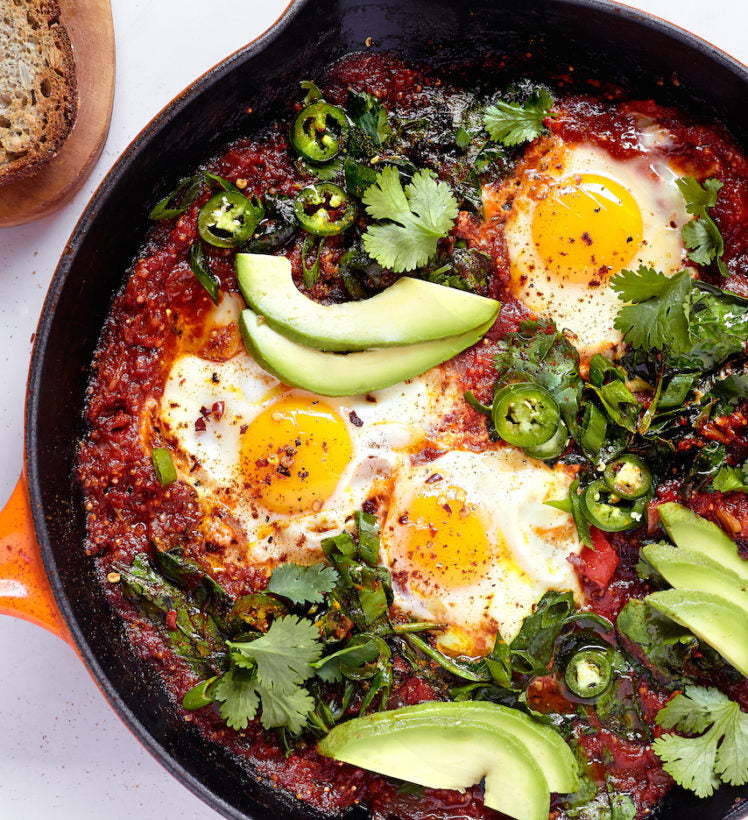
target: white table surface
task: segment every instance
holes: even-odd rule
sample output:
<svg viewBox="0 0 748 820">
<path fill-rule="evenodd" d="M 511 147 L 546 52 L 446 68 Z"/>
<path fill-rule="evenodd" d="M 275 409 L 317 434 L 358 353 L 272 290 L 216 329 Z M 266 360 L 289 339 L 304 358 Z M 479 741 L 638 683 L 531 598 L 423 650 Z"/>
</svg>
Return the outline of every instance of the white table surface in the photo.
<svg viewBox="0 0 748 820">
<path fill-rule="evenodd" d="M 142 818 L 146 820 L 193 820 L 219 817 L 173 778 L 136 741 L 109 706 L 72 650 L 45 631 L 15 619 L 0 617 L 0 820 L 68 820 Z M 57 214 L 30 225 L 0 230 L 0 379 L 3 399 L 0 408 L 0 505 L 7 499 L 21 470 L 24 389 L 33 335 L 49 282 L 66 241 L 95 188 L 122 151 L 152 117 L 196 77 L 268 28 L 284 10 L 288 0 L 244 0 L 238 3 L 207 3 L 203 0 L 112 0 L 117 56 L 116 85 L 111 129 L 100 161 L 76 198 Z M 744 0 L 630 0 L 629 5 L 646 10 L 688 29 L 748 64 L 748 3 Z M 231 25 L 224 25 L 227 10 Z"/>
</svg>

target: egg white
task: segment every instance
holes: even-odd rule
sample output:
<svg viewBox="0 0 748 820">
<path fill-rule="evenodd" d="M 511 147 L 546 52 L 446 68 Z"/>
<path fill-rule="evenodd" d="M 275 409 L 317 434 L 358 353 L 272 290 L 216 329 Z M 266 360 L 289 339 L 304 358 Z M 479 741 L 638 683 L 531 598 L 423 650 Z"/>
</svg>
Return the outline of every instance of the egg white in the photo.
<svg viewBox="0 0 748 820">
<path fill-rule="evenodd" d="M 622 303 L 608 284 L 609 277 L 621 268 L 609 270 L 607 275 L 589 277 L 589 281 L 573 282 L 547 268 L 533 239 L 533 220 L 537 207 L 561 181 L 589 174 L 611 180 L 629 192 L 638 206 L 642 221 L 642 240 L 625 268 L 636 269 L 641 265 L 651 266 L 669 275 L 683 268 L 687 257 L 681 235 L 682 227 L 689 218 L 684 201 L 675 183 L 679 174 L 664 157 L 661 151 L 666 135 L 649 127 L 642 131 L 639 147 L 644 153 L 634 158 L 619 159 L 597 146 L 589 144 L 565 144 L 559 139 L 537 165 L 527 168 L 519 179 L 511 182 L 518 187 L 505 228 L 505 237 L 511 267 L 514 295 L 537 314 L 555 320 L 558 326 L 570 331 L 583 359 L 607 350 L 621 343 L 622 335 L 613 325 Z M 559 237 L 558 252 L 563 256 L 563 244 Z"/>
<path fill-rule="evenodd" d="M 273 564 L 287 560 L 309 563 L 321 559 L 320 540 L 339 531 L 376 488 L 424 437 L 435 394 L 427 376 L 364 396 L 325 399 L 303 390 L 290 389 L 265 372 L 244 351 L 225 362 L 211 362 L 192 354 L 181 355 L 173 362 L 157 412 L 157 426 L 162 436 L 169 441 L 180 478 L 194 487 L 203 510 L 205 537 L 224 548 L 226 555 L 260 565 Z M 352 455 L 331 495 L 318 511 L 289 516 L 268 510 L 248 492 L 241 466 L 242 437 L 260 413 L 280 400 L 293 396 L 312 406 L 319 401 L 332 408 L 344 423 L 352 444 Z M 220 409 L 220 418 L 213 411 L 214 406 Z"/>
<path fill-rule="evenodd" d="M 571 516 L 543 503 L 548 500 L 566 497 L 572 479 L 561 467 L 553 469 L 509 446 L 489 452 L 451 451 L 424 465 L 401 465 L 396 472 L 394 489 L 382 534 L 382 561 L 392 569 L 396 609 L 411 617 L 444 625 L 436 644 L 451 654 L 481 655 L 491 650 L 497 631 L 510 642 L 535 604 L 548 589 L 569 590 L 580 596 L 579 584 L 568 558 L 582 549 Z M 414 520 L 413 512 L 423 494 L 437 497 L 437 504 L 450 506 L 456 532 L 449 532 L 433 517 L 425 554 L 414 542 L 427 525 L 423 518 Z M 473 532 L 484 531 L 488 547 L 477 551 L 459 526 L 468 516 L 475 518 Z M 454 510 L 454 497 L 461 499 L 462 509 Z"/>
</svg>

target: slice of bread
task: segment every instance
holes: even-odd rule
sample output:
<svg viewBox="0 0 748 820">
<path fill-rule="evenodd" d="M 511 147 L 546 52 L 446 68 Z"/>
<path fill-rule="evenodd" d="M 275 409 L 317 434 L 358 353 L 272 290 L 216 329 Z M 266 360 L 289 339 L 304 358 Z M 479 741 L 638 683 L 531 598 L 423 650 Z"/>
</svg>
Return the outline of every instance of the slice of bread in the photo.
<svg viewBox="0 0 748 820">
<path fill-rule="evenodd" d="M 59 151 L 73 127 L 77 111 L 77 95 L 74 54 L 67 32 L 59 20 L 60 10 L 57 0 L 0 0 L 0 185 L 19 179 L 38 170 Z"/>
</svg>

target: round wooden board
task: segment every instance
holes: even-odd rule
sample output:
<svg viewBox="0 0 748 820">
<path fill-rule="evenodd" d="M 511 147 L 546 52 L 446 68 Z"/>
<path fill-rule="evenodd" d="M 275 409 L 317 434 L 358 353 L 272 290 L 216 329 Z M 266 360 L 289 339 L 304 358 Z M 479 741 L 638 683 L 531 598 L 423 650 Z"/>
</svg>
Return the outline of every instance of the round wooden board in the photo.
<svg viewBox="0 0 748 820">
<path fill-rule="evenodd" d="M 59 0 L 62 21 L 67 29 L 75 54 L 79 101 L 77 117 L 73 130 L 57 155 L 37 173 L 0 188 L 0 228 L 23 224 L 50 215 L 68 202 L 79 189 L 89 174 L 100 154 L 109 128 L 113 100 L 115 69 L 115 54 L 111 7 L 109 0 Z"/>
</svg>

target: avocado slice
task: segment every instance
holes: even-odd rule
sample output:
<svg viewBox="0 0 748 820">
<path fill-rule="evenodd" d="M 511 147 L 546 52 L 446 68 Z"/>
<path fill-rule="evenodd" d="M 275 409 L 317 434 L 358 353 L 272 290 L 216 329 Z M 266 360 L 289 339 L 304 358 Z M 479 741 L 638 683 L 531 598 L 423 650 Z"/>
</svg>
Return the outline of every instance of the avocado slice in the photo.
<svg viewBox="0 0 748 820">
<path fill-rule="evenodd" d="M 463 291 L 408 277 L 404 277 L 382 292 L 366 300 L 324 306 L 303 295 L 293 283 L 291 264 L 287 257 L 238 253 L 236 257 L 237 278 L 241 292 L 249 307 L 279 333 L 300 344 L 328 351 L 351 351 L 394 346 L 405 346 L 463 334 L 472 329 L 492 323 L 496 319 L 500 305 L 497 301 Z"/>
<path fill-rule="evenodd" d="M 745 618 L 748 618 L 748 583 L 742 580 L 733 572 L 701 554 L 663 544 L 654 544 L 643 547 L 642 552 L 647 560 L 667 582 L 677 589 L 697 590 L 714 594 L 733 602 L 745 610 Z"/>
<path fill-rule="evenodd" d="M 748 561 L 740 557 L 735 543 L 720 527 L 676 503 L 668 502 L 657 507 L 660 518 L 671 540 L 680 547 L 703 555 L 735 573 L 744 581 L 748 581 Z"/>
<path fill-rule="evenodd" d="M 445 361 L 478 341 L 493 323 L 493 319 L 478 327 L 460 335 L 393 349 L 383 348 L 344 354 L 320 351 L 294 342 L 274 330 L 251 310 L 245 309 L 240 316 L 239 325 L 247 349 L 260 366 L 286 384 L 302 388 L 323 396 L 342 396 L 357 395 L 384 388 L 414 377 Z"/>
<path fill-rule="evenodd" d="M 525 745 L 516 736 L 486 720 L 461 720 L 460 713 L 464 704 L 453 702 L 438 704 L 446 709 L 440 714 L 434 712 L 432 704 L 420 704 L 352 719 L 336 727 L 317 744 L 321 754 L 388 776 L 404 779 L 427 787 L 461 790 L 485 779 L 484 804 L 519 820 L 547 820 L 550 806 L 550 792 L 544 773 Z"/>
<path fill-rule="evenodd" d="M 570 748 L 557 731 L 534 720 L 524 712 L 494 703 L 475 701 L 458 703 L 431 702 L 419 704 L 417 714 L 423 716 L 428 714 L 441 721 L 454 719 L 452 713 L 456 713 L 461 722 L 489 723 L 513 735 L 525 745 L 542 769 L 551 793 L 570 793 L 576 791 L 579 785 L 577 762 Z"/>
<path fill-rule="evenodd" d="M 645 602 L 655 609 L 691 631 L 722 655 L 724 659 L 743 675 L 748 677 L 748 628 L 746 628 L 746 612 L 742 607 L 730 600 L 712 593 L 689 590 L 671 589 L 652 593 L 645 598 Z"/>
</svg>

